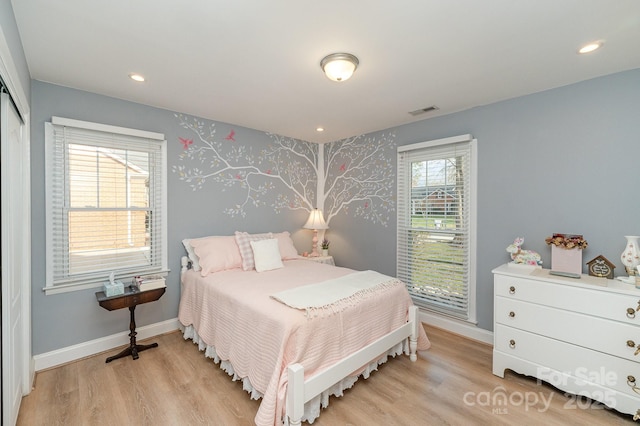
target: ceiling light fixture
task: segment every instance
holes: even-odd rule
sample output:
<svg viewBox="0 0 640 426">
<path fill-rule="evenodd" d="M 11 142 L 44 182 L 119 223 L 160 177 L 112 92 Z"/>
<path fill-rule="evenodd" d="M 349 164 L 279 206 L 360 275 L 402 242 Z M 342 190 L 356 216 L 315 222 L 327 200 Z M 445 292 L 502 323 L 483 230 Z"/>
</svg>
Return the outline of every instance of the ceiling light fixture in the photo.
<svg viewBox="0 0 640 426">
<path fill-rule="evenodd" d="M 324 130 L 324 128 L 322 127 L 317 127 L 316 130 L 318 132 L 323 132 Z"/>
<path fill-rule="evenodd" d="M 145 80 L 144 76 L 141 75 L 136 73 L 132 73 L 128 75 L 131 79 L 137 82 L 144 82 Z"/>
<path fill-rule="evenodd" d="M 602 46 L 602 42 L 600 41 L 596 41 L 598 42 L 593 42 L 585 45 L 579 49 L 578 53 L 583 54 L 590 53 L 598 49 Z"/>
<path fill-rule="evenodd" d="M 357 57 L 348 53 L 333 53 L 323 58 L 320 63 L 321 67 L 328 78 L 333 81 L 340 82 L 345 81 L 351 77 L 359 64 L 359 61 Z"/>
</svg>

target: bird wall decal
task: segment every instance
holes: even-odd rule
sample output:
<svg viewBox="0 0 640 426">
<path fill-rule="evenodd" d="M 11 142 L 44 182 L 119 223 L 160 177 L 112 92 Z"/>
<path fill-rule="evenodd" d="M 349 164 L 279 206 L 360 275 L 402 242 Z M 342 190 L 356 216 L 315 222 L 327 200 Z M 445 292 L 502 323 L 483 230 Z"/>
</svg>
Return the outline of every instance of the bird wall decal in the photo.
<svg viewBox="0 0 640 426">
<path fill-rule="evenodd" d="M 188 148 L 193 142 L 193 140 L 192 139 L 188 139 L 180 137 L 179 138 L 179 139 L 183 146 L 183 149 L 188 149 Z"/>
</svg>

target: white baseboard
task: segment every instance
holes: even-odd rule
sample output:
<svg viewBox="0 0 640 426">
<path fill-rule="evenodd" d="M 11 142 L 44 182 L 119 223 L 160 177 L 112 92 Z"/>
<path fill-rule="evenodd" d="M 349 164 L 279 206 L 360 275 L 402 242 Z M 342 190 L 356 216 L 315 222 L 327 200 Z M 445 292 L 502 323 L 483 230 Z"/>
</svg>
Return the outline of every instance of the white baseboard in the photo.
<svg viewBox="0 0 640 426">
<path fill-rule="evenodd" d="M 429 312 L 420 311 L 419 316 L 420 321 L 426 324 L 434 326 L 468 338 L 488 344 L 493 345 L 493 332 L 479 328 L 471 324 Z"/>
<path fill-rule="evenodd" d="M 113 349 L 128 344 L 130 339 L 128 331 L 112 335 L 37 355 L 33 356 L 35 371 L 39 371 L 53 367 Z M 177 318 L 137 328 L 136 329 L 136 339 L 141 340 L 162 334 L 174 331 L 179 329 L 179 322 Z"/>
</svg>

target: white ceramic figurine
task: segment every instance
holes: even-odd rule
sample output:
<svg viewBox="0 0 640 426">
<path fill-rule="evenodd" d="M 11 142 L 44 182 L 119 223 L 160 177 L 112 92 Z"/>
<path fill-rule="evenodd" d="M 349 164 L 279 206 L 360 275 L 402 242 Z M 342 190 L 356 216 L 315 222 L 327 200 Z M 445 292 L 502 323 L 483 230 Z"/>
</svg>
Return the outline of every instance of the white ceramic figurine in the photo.
<svg viewBox="0 0 640 426">
<path fill-rule="evenodd" d="M 508 246 L 506 250 L 510 255 L 513 263 L 531 265 L 542 265 L 541 256 L 537 252 L 530 250 L 522 250 L 522 244 L 524 243 L 524 239 L 521 237 L 519 237 L 514 240 L 514 243 Z"/>
</svg>

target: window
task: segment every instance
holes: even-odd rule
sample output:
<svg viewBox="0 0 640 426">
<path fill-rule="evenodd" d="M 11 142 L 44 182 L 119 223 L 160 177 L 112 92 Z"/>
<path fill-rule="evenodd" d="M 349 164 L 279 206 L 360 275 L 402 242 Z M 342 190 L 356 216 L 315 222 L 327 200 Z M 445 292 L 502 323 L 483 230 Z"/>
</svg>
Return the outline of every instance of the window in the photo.
<svg viewBox="0 0 640 426">
<path fill-rule="evenodd" d="M 398 147 L 398 206 L 397 241 L 397 276 L 406 283 L 415 304 L 426 309 L 475 323 L 475 211 L 476 141 L 469 135 L 465 135 Z"/>
<path fill-rule="evenodd" d="M 51 123 L 46 123 L 46 207 L 47 211 L 46 268 L 46 292 L 53 293 L 102 285 L 113 271 L 116 278 L 125 281 L 136 275 L 167 272 L 166 228 L 166 144 L 161 134 L 54 117 Z"/>
</svg>

